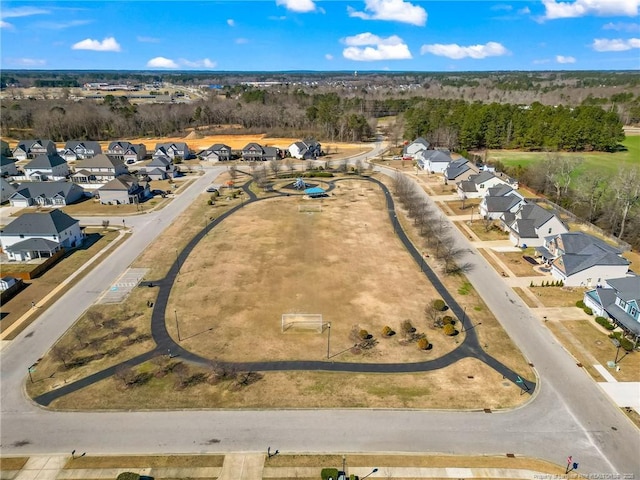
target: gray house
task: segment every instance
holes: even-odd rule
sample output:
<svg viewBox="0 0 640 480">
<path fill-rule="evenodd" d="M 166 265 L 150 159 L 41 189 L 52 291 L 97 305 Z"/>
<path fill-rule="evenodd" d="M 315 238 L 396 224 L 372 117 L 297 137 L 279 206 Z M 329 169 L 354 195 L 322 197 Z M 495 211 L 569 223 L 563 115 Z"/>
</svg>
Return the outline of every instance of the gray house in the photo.
<svg viewBox="0 0 640 480">
<path fill-rule="evenodd" d="M 139 182 L 138 179 L 130 175 L 120 175 L 104 185 L 97 190 L 101 204 L 133 204 L 142 202 L 151 195 L 148 182 Z"/>
<path fill-rule="evenodd" d="M 511 241 L 517 246 L 542 246 L 545 242 L 545 237 L 568 232 L 567 227 L 553 212 L 546 210 L 534 203 L 525 202 L 515 213 L 508 212 L 504 213 L 500 219 L 504 230 L 508 232 Z"/>
<path fill-rule="evenodd" d="M 57 149 L 55 143 L 49 140 L 34 139 L 36 140 L 21 140 L 13 151 L 13 156 L 19 160 L 33 159 L 41 155 L 52 155 L 57 153 Z"/>
<path fill-rule="evenodd" d="M 160 143 L 156 144 L 155 150 L 153 154 L 153 158 L 160 157 L 168 157 L 173 160 L 179 159 L 186 160 L 190 159 L 191 155 L 190 150 L 188 146 L 185 142 L 178 142 L 174 143 Z"/>
<path fill-rule="evenodd" d="M 467 158 L 461 158 L 453 160 L 447 165 L 443 173 L 444 184 L 455 183 L 468 180 L 471 175 L 479 173 L 478 171 Z"/>
<path fill-rule="evenodd" d="M 78 201 L 84 197 L 84 190 L 79 186 L 70 182 L 58 181 L 52 182 L 29 182 L 18 185 L 15 192 L 9 196 L 9 200 L 12 206 L 18 207 L 41 206 L 63 206 L 71 204 Z"/>
<path fill-rule="evenodd" d="M 146 157 L 147 153 L 146 146 L 143 144 L 132 144 L 127 141 L 112 141 L 109 145 L 105 153 L 120 159 L 127 164 L 137 163 L 135 162 L 141 161 Z"/>
<path fill-rule="evenodd" d="M 10 260 L 27 261 L 32 259 L 49 257 L 62 248 L 72 248 L 82 244 L 84 235 L 79 225 L 79 221 L 71 217 L 59 209 L 44 213 L 25 213 L 7 225 L 0 232 L 0 242 L 3 252 L 7 253 Z"/>
<path fill-rule="evenodd" d="M 17 176 L 19 173 L 16 163 L 18 161 L 14 158 L 10 158 L 0 154 L 0 175 L 5 177 L 8 176 Z"/>
<path fill-rule="evenodd" d="M 634 338 L 634 342 L 637 344 L 640 337 L 640 276 L 634 276 L 636 275 L 619 278 L 607 279 L 601 287 L 585 292 L 584 296 L 584 300 L 585 305 L 592 309 L 595 315 L 600 316 L 607 317 L 615 324 L 623 329 L 626 333 Z"/>
<path fill-rule="evenodd" d="M 227 145 L 218 143 L 220 144 L 215 144 L 205 150 L 198 153 L 198 155 L 202 160 L 211 161 L 227 161 L 231 160 L 231 155 L 232 149 Z"/>
<path fill-rule="evenodd" d="M 4 177 L 0 177 L 0 203 L 4 203 L 8 201 L 10 197 L 16 190 L 16 186 L 12 184 Z"/>
<path fill-rule="evenodd" d="M 57 180 L 66 178 L 70 172 L 68 164 L 61 156 L 56 153 L 52 154 L 41 154 L 29 162 L 24 168 L 25 176 L 34 181 Z"/>
<path fill-rule="evenodd" d="M 154 156 L 153 160 L 145 167 L 140 170 L 140 175 L 146 175 L 151 180 L 164 180 L 170 178 L 174 178 L 178 172 L 171 158 L 164 156 Z"/>
<path fill-rule="evenodd" d="M 411 142 L 406 145 L 403 149 L 403 157 L 409 159 L 414 159 L 419 152 L 429 149 L 430 144 L 427 140 L 422 137 L 418 137 L 418 138 Z"/>
<path fill-rule="evenodd" d="M 515 213 L 525 202 L 524 197 L 511 187 L 507 185 L 500 185 L 488 189 L 486 194 L 481 201 L 479 205 L 479 211 L 482 217 L 488 219 L 496 220 L 502 217 L 506 212 Z"/>
<path fill-rule="evenodd" d="M 67 141 L 63 150 L 60 155 L 68 161 L 74 161 L 76 160 L 90 158 L 102 153 L 102 149 L 99 143 L 95 141 L 85 140 L 86 141 L 74 140 Z"/>
<path fill-rule="evenodd" d="M 12 152 L 10 148 L 8 143 L 4 140 L 0 139 L 0 155 L 8 157 L 12 157 Z"/>
<path fill-rule="evenodd" d="M 76 164 L 76 172 L 71 176 L 71 180 L 75 183 L 84 184 L 104 184 L 123 174 L 128 174 L 129 172 L 127 167 L 119 156 L 115 156 L 103 154 L 99 154 L 93 157 L 78 161 Z"/>
</svg>

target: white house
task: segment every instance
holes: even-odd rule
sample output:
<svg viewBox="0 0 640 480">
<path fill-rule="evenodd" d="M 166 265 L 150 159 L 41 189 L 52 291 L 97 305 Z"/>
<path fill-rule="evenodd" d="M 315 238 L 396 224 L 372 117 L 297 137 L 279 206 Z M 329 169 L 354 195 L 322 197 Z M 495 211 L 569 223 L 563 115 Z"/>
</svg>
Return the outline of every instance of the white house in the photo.
<svg viewBox="0 0 640 480">
<path fill-rule="evenodd" d="M 11 206 L 24 208 L 35 205 L 42 206 L 63 206 L 71 204 L 80 200 L 84 195 L 84 189 L 73 182 L 58 181 L 52 182 L 26 182 L 17 186 L 9 198 Z"/>
<path fill-rule="evenodd" d="M 314 159 L 318 158 L 321 154 L 321 147 L 320 143 L 313 139 L 306 139 L 306 140 L 295 142 L 288 147 L 288 150 L 291 157 L 299 159 Z"/>
<path fill-rule="evenodd" d="M 78 161 L 75 166 L 76 170 L 71 177 L 72 182 L 84 185 L 88 188 L 97 188 L 112 180 L 118 176 L 129 173 L 128 169 L 120 156 L 115 156 L 103 154 L 98 154 L 96 156 Z"/>
<path fill-rule="evenodd" d="M 496 187 L 492 187 L 487 190 L 487 194 L 483 198 L 479 205 L 479 212 L 482 217 L 488 219 L 496 220 L 501 218 L 504 213 L 515 213 L 525 202 L 524 197 L 514 189 L 507 185 L 501 185 Z"/>
<path fill-rule="evenodd" d="M 25 177 L 30 180 L 35 181 L 62 180 L 66 178 L 70 173 L 69 167 L 67 163 L 61 156 L 57 154 L 43 154 L 38 156 L 32 160 L 24 167 Z"/>
<path fill-rule="evenodd" d="M 147 153 L 146 146 L 143 144 L 132 144 L 127 141 L 112 141 L 109 145 L 105 153 L 109 155 L 119 158 L 128 164 L 137 163 L 135 162 L 141 161 L 146 157 Z"/>
<path fill-rule="evenodd" d="M 483 198 L 487 193 L 488 189 L 494 187 L 502 185 L 508 185 L 508 183 L 489 172 L 481 172 L 474 175 L 470 175 L 467 180 L 458 181 L 457 188 L 458 195 L 461 199 L 470 198 Z"/>
<path fill-rule="evenodd" d="M 417 154 L 422 151 L 429 149 L 430 143 L 422 137 L 418 137 L 418 138 L 411 142 L 406 145 L 403 149 L 403 157 L 409 159 L 415 159 Z"/>
<path fill-rule="evenodd" d="M 191 154 L 188 145 L 184 142 L 178 142 L 174 143 L 160 143 L 156 144 L 155 150 L 152 156 L 153 158 L 162 157 L 168 157 L 172 160 L 180 159 L 183 160 L 187 160 L 191 158 Z"/>
<path fill-rule="evenodd" d="M 83 243 L 83 233 L 79 225 L 79 221 L 71 217 L 59 209 L 44 213 L 25 213 L 4 227 L 0 232 L 0 243 L 3 252 L 7 254 L 10 260 L 23 261 L 49 257 L 62 248 L 73 248 Z"/>
<path fill-rule="evenodd" d="M 198 153 L 198 156 L 203 160 L 215 162 L 218 161 L 229 161 L 231 158 L 232 150 L 230 146 L 223 144 L 215 144 L 208 148 Z"/>
<path fill-rule="evenodd" d="M 543 245 L 536 248 L 537 254 L 547 263 L 551 265 L 551 273 L 553 277 L 562 281 L 567 286 L 583 286 L 590 287 L 603 284 L 604 280 L 626 276 L 630 263 L 627 259 L 623 258 L 620 250 L 595 237 L 582 232 L 567 232 L 556 235 L 546 237 Z"/>
<path fill-rule="evenodd" d="M 66 142 L 64 149 L 59 154 L 68 161 L 74 161 L 80 159 L 90 158 L 102 153 L 102 149 L 100 145 L 97 141 L 89 141 L 71 140 Z"/>
<path fill-rule="evenodd" d="M 174 178 L 178 172 L 171 158 L 164 156 L 154 156 L 152 161 L 145 167 L 140 169 L 140 175 L 146 175 L 151 180 L 164 180 L 170 178 Z"/>
<path fill-rule="evenodd" d="M 52 155 L 57 153 L 57 149 L 55 143 L 49 140 L 34 139 L 36 140 L 21 140 L 13 151 L 13 156 L 19 160 L 33 159 L 40 155 Z"/>
<path fill-rule="evenodd" d="M 515 213 L 505 212 L 500 219 L 501 220 L 503 229 L 509 233 L 509 237 L 515 246 L 523 247 L 528 246 L 536 247 L 544 245 L 545 237 L 562 233 L 567 233 L 568 229 L 564 224 L 554 213 L 544 209 L 534 203 L 525 202 Z"/>
<path fill-rule="evenodd" d="M 450 155 L 440 150 L 421 150 L 414 157 L 419 167 L 428 172 L 441 174 L 445 171 L 450 162 L 452 162 Z"/>
</svg>

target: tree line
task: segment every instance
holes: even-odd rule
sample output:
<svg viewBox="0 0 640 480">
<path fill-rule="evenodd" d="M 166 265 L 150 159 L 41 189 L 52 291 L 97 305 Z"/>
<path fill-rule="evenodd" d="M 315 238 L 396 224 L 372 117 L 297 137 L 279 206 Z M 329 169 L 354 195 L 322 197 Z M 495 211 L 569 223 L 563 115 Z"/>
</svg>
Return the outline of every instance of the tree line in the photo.
<svg viewBox="0 0 640 480">
<path fill-rule="evenodd" d="M 587 105 L 574 107 L 558 106 L 547 106 L 536 102 L 529 106 L 493 103 L 485 104 L 478 102 L 472 103 L 456 100 L 429 99 L 409 108 L 405 114 L 405 137 L 410 139 L 422 136 L 433 140 L 436 145 L 456 150 L 509 149 L 571 151 L 616 151 L 619 143 L 625 138 L 622 124 L 616 112 L 606 111 L 599 106 Z"/>
</svg>

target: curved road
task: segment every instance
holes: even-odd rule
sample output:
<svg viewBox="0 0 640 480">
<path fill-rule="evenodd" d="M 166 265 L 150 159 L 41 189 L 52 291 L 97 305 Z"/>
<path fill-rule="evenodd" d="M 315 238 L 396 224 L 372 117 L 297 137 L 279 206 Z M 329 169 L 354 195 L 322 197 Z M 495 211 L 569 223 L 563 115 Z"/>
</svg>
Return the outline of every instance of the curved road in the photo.
<svg viewBox="0 0 640 480">
<path fill-rule="evenodd" d="M 269 445 L 283 452 L 439 452 L 455 454 L 503 454 L 508 452 L 539 457 L 562 464 L 568 454 L 580 463 L 580 471 L 611 474 L 640 473 L 637 460 L 640 447 L 638 431 L 570 357 L 480 255 L 469 254 L 464 260 L 474 264 L 469 279 L 537 370 L 540 378 L 536 395 L 526 406 L 512 411 L 488 414 L 479 412 L 357 410 L 199 411 L 159 412 L 52 412 L 35 406 L 24 395 L 25 369 L 44 353 L 50 346 L 121 273 L 166 225 L 196 197 L 217 174 L 212 168 L 162 211 L 162 217 L 156 213 L 144 215 L 127 242 L 117 248 L 103 265 L 89 274 L 0 352 L 1 445 L 3 454 L 67 453 L 78 447 L 89 453 L 164 453 L 262 451 Z M 466 239 L 456 232 L 459 244 L 468 246 Z"/>
</svg>

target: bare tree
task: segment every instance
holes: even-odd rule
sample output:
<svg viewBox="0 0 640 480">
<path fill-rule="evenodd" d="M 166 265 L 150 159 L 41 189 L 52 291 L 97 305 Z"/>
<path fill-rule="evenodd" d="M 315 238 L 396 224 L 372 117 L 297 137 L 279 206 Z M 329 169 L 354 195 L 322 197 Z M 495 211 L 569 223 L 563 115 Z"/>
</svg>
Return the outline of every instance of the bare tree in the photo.
<svg viewBox="0 0 640 480">
<path fill-rule="evenodd" d="M 277 179 L 278 177 L 282 167 L 280 160 L 274 159 L 273 159 L 269 162 L 269 166 L 272 172 Z"/>
<path fill-rule="evenodd" d="M 617 238 L 621 238 L 625 232 L 625 226 L 630 210 L 634 207 L 640 205 L 640 168 L 635 167 L 620 168 L 613 182 L 616 199 L 616 209 L 620 218 L 619 227 Z"/>
<path fill-rule="evenodd" d="M 294 164 L 291 158 L 290 157 L 286 157 L 284 161 L 284 166 L 289 172 L 293 172 L 295 168 Z"/>
<path fill-rule="evenodd" d="M 233 180 L 235 180 L 237 176 L 237 168 L 235 164 L 231 164 L 233 165 L 230 165 L 228 170 L 230 178 Z"/>
<path fill-rule="evenodd" d="M 114 374 L 114 378 L 119 381 L 125 389 L 134 384 L 136 378 L 136 374 L 130 366 L 125 364 L 120 366 L 116 368 L 116 370 Z"/>
<path fill-rule="evenodd" d="M 359 158 L 355 160 L 354 167 L 355 171 L 357 174 L 361 174 L 363 170 L 363 163 L 361 159 Z"/>
<path fill-rule="evenodd" d="M 595 171 L 587 175 L 583 175 L 578 178 L 574 185 L 573 192 L 573 202 L 575 206 L 584 206 L 586 210 L 585 214 L 586 218 L 589 222 L 593 222 L 598 217 L 606 198 L 610 191 L 610 183 L 608 178 L 600 172 Z"/>
<path fill-rule="evenodd" d="M 89 310 L 88 312 L 87 310 L 86 318 L 89 320 L 93 323 L 94 327 L 98 328 L 99 324 L 101 323 L 103 319 L 103 315 L 101 312 L 94 310 Z"/>
<path fill-rule="evenodd" d="M 67 367 L 67 361 L 72 357 L 73 351 L 71 347 L 59 344 L 56 344 L 51 351 L 53 358 L 58 361 L 62 362 L 65 368 Z"/>
<path fill-rule="evenodd" d="M 122 335 L 123 335 L 128 339 L 130 339 L 131 335 L 133 335 L 137 331 L 135 327 L 129 327 L 131 326 L 121 329 L 119 333 Z"/>
<path fill-rule="evenodd" d="M 190 373 L 188 366 L 182 362 L 180 362 L 173 366 L 172 372 L 176 377 L 176 388 L 184 388 L 185 385 Z"/>
</svg>

